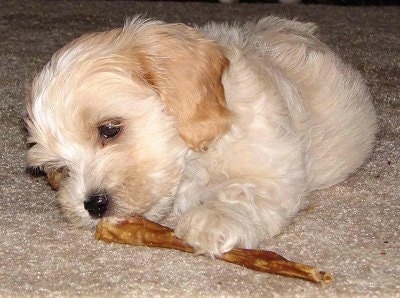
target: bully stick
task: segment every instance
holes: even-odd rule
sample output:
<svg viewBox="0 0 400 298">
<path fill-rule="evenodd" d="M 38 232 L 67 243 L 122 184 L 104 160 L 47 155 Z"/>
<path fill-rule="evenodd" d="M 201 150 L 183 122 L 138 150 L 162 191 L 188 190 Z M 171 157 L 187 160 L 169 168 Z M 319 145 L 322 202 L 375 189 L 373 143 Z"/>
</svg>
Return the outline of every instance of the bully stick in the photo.
<svg viewBox="0 0 400 298">
<path fill-rule="evenodd" d="M 117 219 L 110 217 L 102 218 L 97 226 L 96 235 L 96 239 L 111 242 L 141 246 L 156 247 L 173 249 L 191 253 L 196 252 L 193 248 L 180 239 L 176 237 L 172 229 L 137 216 Z M 216 256 L 217 259 L 240 265 L 257 271 L 303 279 L 311 282 L 325 284 L 330 283 L 333 279 L 331 275 L 322 271 L 318 271 L 316 268 L 290 261 L 281 256 L 276 253 L 262 250 L 240 249 L 234 249 L 226 253 Z"/>
<path fill-rule="evenodd" d="M 65 166 L 62 168 L 56 170 L 52 170 L 47 172 L 47 178 L 48 182 L 53 190 L 58 190 L 63 179 L 68 176 L 68 172 Z"/>
</svg>

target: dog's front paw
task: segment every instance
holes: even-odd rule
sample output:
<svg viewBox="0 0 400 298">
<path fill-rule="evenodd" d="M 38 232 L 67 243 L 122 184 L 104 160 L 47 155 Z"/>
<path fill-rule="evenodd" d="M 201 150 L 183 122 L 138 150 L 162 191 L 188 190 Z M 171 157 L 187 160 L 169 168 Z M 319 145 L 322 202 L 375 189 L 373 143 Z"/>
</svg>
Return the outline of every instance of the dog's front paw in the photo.
<svg viewBox="0 0 400 298">
<path fill-rule="evenodd" d="M 235 247 L 252 248 L 258 245 L 258 239 L 252 230 L 253 226 L 252 224 L 247 225 L 242 222 L 237 220 L 233 215 L 223 211 L 210 209 L 206 207 L 202 206 L 193 209 L 183 215 L 179 221 L 175 229 L 175 234 L 195 249 L 197 253 L 210 255 L 211 256 L 219 255 L 230 250 Z"/>
</svg>

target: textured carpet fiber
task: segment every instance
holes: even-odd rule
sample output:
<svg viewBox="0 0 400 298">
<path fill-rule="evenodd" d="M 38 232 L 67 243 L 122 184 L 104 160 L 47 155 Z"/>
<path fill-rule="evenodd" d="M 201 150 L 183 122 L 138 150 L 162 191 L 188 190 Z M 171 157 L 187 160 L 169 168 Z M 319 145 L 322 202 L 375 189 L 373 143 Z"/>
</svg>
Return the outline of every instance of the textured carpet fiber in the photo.
<svg viewBox="0 0 400 298">
<path fill-rule="evenodd" d="M 399 297 L 400 287 L 400 72 L 400 9 L 396 7 L 379 7 L 279 6 L 271 4 L 243 4 L 228 6 L 208 3 L 130 2 L 0 1 L 0 8 L 0 237 L 0 296 L 192 296 L 341 297 Z M 347 61 L 351 63 L 363 73 L 373 95 L 379 117 L 380 129 L 375 150 L 370 160 L 355 174 L 343 183 L 329 189 L 312 194 L 310 206 L 298 216 L 294 223 L 278 237 L 263 243 L 262 248 L 275 251 L 291 259 L 313 265 L 332 273 L 336 279 L 331 286 L 324 287 L 298 280 L 254 272 L 237 266 L 206 258 L 168 250 L 108 244 L 96 241 L 91 232 L 75 229 L 67 223 L 58 209 L 55 196 L 43 178 L 34 178 L 25 173 L 26 136 L 22 127 L 21 116 L 26 85 L 56 49 L 83 33 L 120 26 L 127 17 L 139 13 L 170 22 L 181 22 L 202 24 L 209 20 L 240 22 L 272 14 L 319 23 L 321 38 Z"/>
</svg>

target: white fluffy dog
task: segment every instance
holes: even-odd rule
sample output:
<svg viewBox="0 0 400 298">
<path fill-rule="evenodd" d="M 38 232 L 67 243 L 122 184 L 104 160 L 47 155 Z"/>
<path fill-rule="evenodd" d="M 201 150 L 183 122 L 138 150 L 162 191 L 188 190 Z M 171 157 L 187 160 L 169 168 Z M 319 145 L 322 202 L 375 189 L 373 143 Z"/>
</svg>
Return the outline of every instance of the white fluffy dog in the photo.
<svg viewBox="0 0 400 298">
<path fill-rule="evenodd" d="M 136 18 L 126 23 L 123 28 L 82 36 L 58 51 L 35 79 L 26 103 L 28 115 L 26 119 L 31 147 L 28 152 L 29 166 L 39 167 L 49 174 L 62 173 L 58 199 L 66 215 L 75 225 L 93 228 L 100 217 L 138 214 L 157 221 L 172 211 L 179 217 L 174 232 L 201 253 L 215 255 L 228 251 L 234 247 L 254 248 L 264 239 L 278 234 L 307 202 L 307 195 L 310 191 L 328 187 L 343 180 L 363 163 L 373 146 L 377 120 L 369 94 L 359 74 L 340 60 L 327 46 L 316 38 L 314 25 L 269 17 L 241 27 L 211 23 L 201 28 L 191 28 L 182 24 L 168 24 Z"/>
</svg>

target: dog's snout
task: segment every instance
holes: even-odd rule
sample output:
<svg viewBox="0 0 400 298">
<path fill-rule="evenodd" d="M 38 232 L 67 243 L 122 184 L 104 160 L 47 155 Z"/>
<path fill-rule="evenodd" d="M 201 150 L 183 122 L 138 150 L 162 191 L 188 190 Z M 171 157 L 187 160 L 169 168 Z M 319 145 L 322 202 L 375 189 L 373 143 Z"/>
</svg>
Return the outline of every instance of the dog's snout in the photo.
<svg viewBox="0 0 400 298">
<path fill-rule="evenodd" d="M 92 217 L 98 218 L 103 216 L 107 210 L 109 202 L 109 195 L 106 193 L 95 193 L 88 196 L 88 197 L 84 202 L 84 207 Z"/>
</svg>

